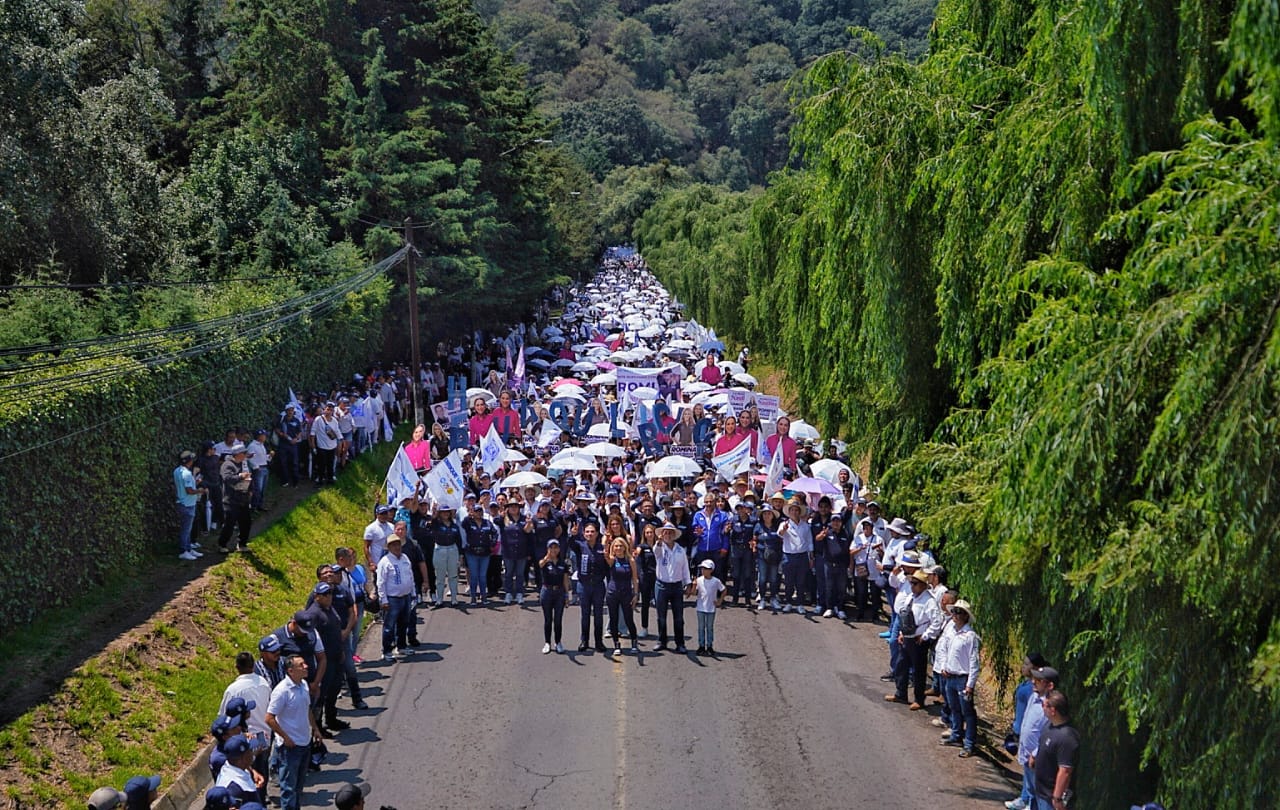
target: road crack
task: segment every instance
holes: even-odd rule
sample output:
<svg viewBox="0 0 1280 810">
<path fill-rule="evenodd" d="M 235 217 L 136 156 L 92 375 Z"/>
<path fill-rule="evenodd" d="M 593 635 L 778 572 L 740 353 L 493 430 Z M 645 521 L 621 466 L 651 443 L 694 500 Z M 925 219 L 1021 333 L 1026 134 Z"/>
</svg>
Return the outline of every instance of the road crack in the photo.
<svg viewBox="0 0 1280 810">
<path fill-rule="evenodd" d="M 413 700 L 413 704 L 416 709 L 418 706 L 419 702 L 425 693 L 430 687 L 432 683 L 432 679 L 429 678 L 416 695 Z"/>
<path fill-rule="evenodd" d="M 542 773 L 513 760 L 515 766 L 531 776 L 548 780 L 545 784 L 538 787 L 531 793 L 526 807 L 536 807 L 537 795 L 552 786 L 558 779 L 577 774 L 589 773 L 591 771 L 585 769 L 571 770 L 555 773 Z"/>
</svg>

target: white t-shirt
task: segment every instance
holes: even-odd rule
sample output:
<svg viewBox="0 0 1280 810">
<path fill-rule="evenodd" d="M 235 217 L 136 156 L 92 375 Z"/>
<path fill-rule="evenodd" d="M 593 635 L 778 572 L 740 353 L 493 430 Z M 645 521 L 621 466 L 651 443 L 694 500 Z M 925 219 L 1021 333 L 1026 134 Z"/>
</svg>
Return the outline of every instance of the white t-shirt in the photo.
<svg viewBox="0 0 1280 810">
<path fill-rule="evenodd" d="M 709 577 L 698 576 L 695 581 L 697 590 L 696 607 L 697 612 L 712 613 L 716 612 L 716 599 L 719 594 L 726 590 L 726 586 L 716 576 Z"/>
<path fill-rule="evenodd" d="M 376 565 L 386 553 L 387 538 L 394 533 L 394 523 L 388 521 L 384 523 L 375 519 L 372 523 L 366 526 L 363 537 L 370 545 L 371 562 Z"/>
</svg>

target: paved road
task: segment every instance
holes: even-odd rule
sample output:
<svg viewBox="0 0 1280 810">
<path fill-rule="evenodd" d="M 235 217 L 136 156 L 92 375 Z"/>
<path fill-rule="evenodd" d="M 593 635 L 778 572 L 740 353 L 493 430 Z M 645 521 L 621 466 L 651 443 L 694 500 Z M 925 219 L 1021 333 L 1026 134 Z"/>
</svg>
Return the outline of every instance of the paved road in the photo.
<svg viewBox="0 0 1280 810">
<path fill-rule="evenodd" d="M 598 653 L 541 654 L 541 611 L 535 604 L 466 611 L 447 609 L 420 613 L 420 635 L 427 647 L 403 662 L 362 666 L 370 711 L 345 715 L 354 725 L 331 744 L 331 764 L 308 781 L 308 806 L 331 807 L 332 791 L 349 779 L 371 782 L 370 809 L 389 804 L 401 810 L 433 808 L 661 808 L 707 804 L 736 808 L 848 808 L 899 807 L 994 808 L 1014 794 L 993 765 L 979 758 L 958 760 L 955 749 L 941 747 L 929 717 L 883 701 L 884 644 L 874 637 L 880 627 L 727 608 L 717 618 L 717 660 L 652 651 L 654 640 L 641 641 L 641 654 L 616 661 Z M 566 649 L 577 650 L 578 609 L 566 610 Z M 686 609 L 686 634 L 695 631 L 693 610 Z M 373 657 L 375 638 L 361 643 Z"/>
</svg>

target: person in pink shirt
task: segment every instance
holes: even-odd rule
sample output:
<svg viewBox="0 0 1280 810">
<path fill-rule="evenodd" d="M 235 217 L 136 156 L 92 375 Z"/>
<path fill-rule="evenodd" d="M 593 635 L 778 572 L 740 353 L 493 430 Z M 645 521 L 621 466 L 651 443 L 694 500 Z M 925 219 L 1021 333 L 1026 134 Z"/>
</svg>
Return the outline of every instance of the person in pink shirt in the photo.
<svg viewBox="0 0 1280 810">
<path fill-rule="evenodd" d="M 797 446 L 795 440 L 789 436 L 790 424 L 789 418 L 785 416 L 780 416 L 777 422 L 775 435 L 767 437 L 765 446 L 770 459 L 780 446 L 783 454 L 783 464 L 786 469 L 793 472 L 796 470 L 796 460 Z"/>
<path fill-rule="evenodd" d="M 482 436 L 487 433 L 493 420 L 493 415 L 490 411 L 485 398 L 478 395 L 473 402 L 472 415 L 469 420 L 469 441 L 472 446 L 478 445 Z"/>
<path fill-rule="evenodd" d="M 491 421 L 500 436 L 506 438 L 512 436 L 520 439 L 521 433 L 521 422 L 519 413 L 512 406 L 512 396 L 510 390 L 503 390 L 498 396 L 498 407 L 491 413 Z"/>
<path fill-rule="evenodd" d="M 744 432 L 739 430 L 737 420 L 731 416 L 726 416 L 722 424 L 722 434 L 716 441 L 714 447 L 714 455 L 721 455 L 733 449 L 743 442 L 751 439 L 755 432 Z"/>
<path fill-rule="evenodd" d="M 712 351 L 707 353 L 706 358 L 706 362 L 700 373 L 699 377 L 702 382 L 715 386 L 719 385 L 722 381 L 724 376 L 722 370 L 716 363 L 717 357 L 716 352 Z"/>
<path fill-rule="evenodd" d="M 413 431 L 411 442 L 405 444 L 405 452 L 413 466 L 420 474 L 430 470 L 431 464 L 430 442 L 426 438 L 426 429 L 424 424 L 418 424 Z"/>
</svg>

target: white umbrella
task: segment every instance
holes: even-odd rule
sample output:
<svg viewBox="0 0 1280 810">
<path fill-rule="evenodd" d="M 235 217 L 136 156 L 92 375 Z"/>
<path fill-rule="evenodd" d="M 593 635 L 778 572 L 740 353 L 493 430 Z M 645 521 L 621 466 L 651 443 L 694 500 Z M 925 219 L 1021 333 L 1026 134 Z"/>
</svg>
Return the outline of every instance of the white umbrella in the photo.
<svg viewBox="0 0 1280 810">
<path fill-rule="evenodd" d="M 821 437 L 819 431 L 813 426 L 807 423 L 803 420 L 796 420 L 791 423 L 789 434 L 791 438 L 801 440 L 817 440 Z"/>
<path fill-rule="evenodd" d="M 576 373 L 591 373 L 596 371 L 596 367 L 594 363 L 587 361 L 580 361 L 571 365 L 571 370 Z"/>
<path fill-rule="evenodd" d="M 627 455 L 626 451 L 617 445 L 607 442 L 598 442 L 588 445 L 584 448 L 585 452 L 594 457 L 599 458 L 622 458 Z M 598 426 L 594 426 L 587 432 L 591 435 L 599 435 L 592 433 Z M 605 425 L 606 435 L 609 427 Z"/>
<path fill-rule="evenodd" d="M 520 488 L 528 486 L 539 486 L 550 481 L 547 478 L 539 473 L 530 471 L 518 472 L 504 479 L 499 483 L 498 488 L 502 489 L 515 488 Z"/>
<path fill-rule="evenodd" d="M 542 330 L 542 335 L 544 338 L 550 336 L 557 336 L 555 337 L 563 336 L 564 332 L 556 326 L 548 326 Z"/>
<path fill-rule="evenodd" d="M 553 400 L 572 400 L 580 404 L 585 404 L 586 400 L 585 396 L 580 389 L 570 386 L 562 386 L 554 391 Z"/>
<path fill-rule="evenodd" d="M 683 456 L 671 455 L 650 464 L 645 468 L 645 475 L 649 478 L 685 477 L 701 475 L 702 469 L 700 465 L 692 459 Z"/>
<path fill-rule="evenodd" d="M 634 400 L 653 400 L 658 397 L 658 393 L 656 389 L 648 387 L 638 387 L 629 392 L 630 397 Z"/>
<path fill-rule="evenodd" d="M 617 380 L 616 374 L 612 372 L 596 374 L 589 382 L 593 385 L 611 385 L 616 384 Z"/>
<path fill-rule="evenodd" d="M 547 361 L 540 358 L 535 358 L 526 360 L 526 365 L 544 370 L 550 367 L 551 364 Z"/>
<path fill-rule="evenodd" d="M 671 340 L 667 345 L 672 348 L 687 350 L 692 350 L 696 347 L 692 340 L 684 339 Z"/>
<path fill-rule="evenodd" d="M 593 470 L 597 468 L 597 463 L 595 459 L 589 456 L 583 455 L 579 449 L 578 451 L 548 465 L 552 468 L 562 470 Z"/>
<path fill-rule="evenodd" d="M 822 459 L 815 462 L 810 465 L 810 470 L 813 476 L 824 479 L 834 484 L 838 481 L 838 477 L 841 470 L 848 471 L 852 480 L 852 470 L 846 465 L 834 459 Z"/>
<path fill-rule="evenodd" d="M 712 389 L 714 387 L 709 384 L 701 381 L 682 383 L 682 391 L 687 394 L 698 394 Z"/>
<path fill-rule="evenodd" d="M 499 459 L 504 462 L 528 463 L 530 459 L 518 450 L 511 448 L 507 448 L 500 454 Z"/>
<path fill-rule="evenodd" d="M 736 373 L 732 375 L 734 380 L 750 386 L 754 386 L 758 384 L 758 380 L 752 375 L 744 372 L 742 373 Z"/>
<path fill-rule="evenodd" d="M 723 361 L 718 364 L 724 372 L 735 375 L 746 373 L 746 369 L 741 365 L 732 361 Z"/>
<path fill-rule="evenodd" d="M 557 360 L 553 363 L 551 365 L 556 368 L 572 368 L 574 365 L 574 361 L 562 358 Z"/>
<path fill-rule="evenodd" d="M 496 398 L 494 394 L 486 388 L 480 387 L 466 389 L 466 397 L 468 402 L 472 402 L 475 398 L 480 397 L 490 404 L 496 402 Z"/>
</svg>

